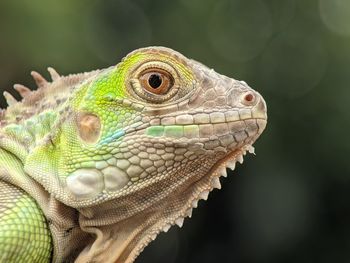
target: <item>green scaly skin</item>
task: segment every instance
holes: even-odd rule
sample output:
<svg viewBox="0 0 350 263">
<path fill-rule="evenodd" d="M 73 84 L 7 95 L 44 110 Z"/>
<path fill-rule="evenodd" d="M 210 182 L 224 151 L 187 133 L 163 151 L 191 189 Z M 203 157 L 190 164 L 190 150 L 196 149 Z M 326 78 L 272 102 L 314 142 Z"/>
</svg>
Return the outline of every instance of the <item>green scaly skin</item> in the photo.
<svg viewBox="0 0 350 263">
<path fill-rule="evenodd" d="M 36 72 L 32 73 L 40 89 L 32 93 L 25 86 L 15 85 L 15 89 L 23 96 L 23 100 L 17 103 L 9 93 L 4 94 L 10 106 L 0 116 L 0 181 L 0 188 L 5 194 L 0 197 L 1 211 L 0 252 L 8 262 L 74 262 L 133 262 L 144 247 L 162 231 L 167 231 L 172 224 L 182 225 L 184 217 L 190 216 L 199 199 L 206 199 L 210 191 L 221 186 L 218 178 L 226 173 L 226 167 L 233 169 L 236 161 L 242 162 L 242 155 L 253 150 L 252 145 L 266 127 L 266 105 L 262 97 L 245 83 L 221 75 L 173 50 L 160 47 L 152 47 L 137 50 L 129 54 L 117 65 L 106 69 L 64 77 L 59 76 L 53 69 L 49 69 L 53 80 L 50 84 Z M 5 229 L 16 226 L 10 239 Z"/>
<path fill-rule="evenodd" d="M 50 231 L 44 215 L 42 211 L 34 199 L 21 189 L 0 180 L 0 262 L 37 262 L 39 263 L 50 262 L 52 251 L 52 243 Z M 21 166 L 19 161 L 7 152 L 0 149 L 0 167 L 13 170 Z"/>
</svg>

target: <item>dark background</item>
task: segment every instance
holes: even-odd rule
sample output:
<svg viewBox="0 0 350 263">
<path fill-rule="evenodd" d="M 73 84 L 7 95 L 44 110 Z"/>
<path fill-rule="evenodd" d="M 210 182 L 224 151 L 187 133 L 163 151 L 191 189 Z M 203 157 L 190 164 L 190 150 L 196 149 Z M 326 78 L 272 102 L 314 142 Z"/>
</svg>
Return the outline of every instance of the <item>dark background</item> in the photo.
<svg viewBox="0 0 350 263">
<path fill-rule="evenodd" d="M 47 76 L 46 67 L 51 65 L 62 74 L 82 72 L 115 64 L 127 53 L 135 48 L 152 45 L 168 46 L 213 68 L 218 72 L 244 81 L 264 95 L 268 105 L 269 120 L 267 129 L 255 145 L 257 156 L 251 156 L 223 181 L 223 190 L 211 192 L 208 202 L 201 201 L 198 209 L 194 210 L 193 219 L 186 219 L 183 228 L 174 227 L 166 234 L 160 234 L 156 240 L 147 247 L 136 262 L 350 262 L 350 194 L 349 161 L 350 37 L 350 0 L 243 0 L 221 1 L 188 0 L 166 1 L 162 0 L 120 1 L 63 0 L 59 1 L 19 0 L 2 0 L 0 4 L 0 88 L 8 91 L 15 82 L 35 87 L 29 75 L 31 70 L 37 70 Z M 1 97 L 1 105 L 5 107 L 5 100 Z"/>
</svg>

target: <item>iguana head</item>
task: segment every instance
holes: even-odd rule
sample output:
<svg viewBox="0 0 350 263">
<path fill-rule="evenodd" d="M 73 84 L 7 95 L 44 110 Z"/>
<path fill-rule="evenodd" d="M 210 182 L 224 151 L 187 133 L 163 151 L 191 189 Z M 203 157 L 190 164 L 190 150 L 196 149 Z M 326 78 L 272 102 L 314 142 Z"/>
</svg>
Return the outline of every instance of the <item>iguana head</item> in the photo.
<svg viewBox="0 0 350 263">
<path fill-rule="evenodd" d="M 71 95 L 59 112 L 59 116 L 50 133 L 29 155 L 26 161 L 26 171 L 39 181 L 65 203 L 79 207 L 100 203 L 141 192 L 146 188 L 154 189 L 159 196 L 163 192 L 176 192 L 180 194 L 196 181 L 207 180 L 207 182 L 197 194 L 210 191 L 214 187 L 219 187 L 218 176 L 225 171 L 224 167 L 228 165 L 232 167 L 235 161 L 240 161 L 245 152 L 252 149 L 251 145 L 265 128 L 266 120 L 266 107 L 263 98 L 245 83 L 219 74 L 196 61 L 188 59 L 173 50 L 157 47 L 150 47 L 137 50 L 129 54 L 117 65 L 102 71 L 76 86 Z"/>
<path fill-rule="evenodd" d="M 29 151 L 25 161 L 25 171 L 44 186 L 50 193 L 63 203 L 82 210 L 88 218 L 96 218 L 97 214 L 101 217 L 116 222 L 139 215 L 149 218 L 153 229 L 142 239 L 147 240 L 157 233 L 175 223 L 182 224 L 183 218 L 189 215 L 199 199 L 206 199 L 212 188 L 220 188 L 219 176 L 226 175 L 226 167 L 234 169 L 236 161 L 242 162 L 242 155 L 253 150 L 252 145 L 265 128 L 267 116 L 265 103 L 260 94 L 252 89 L 244 82 L 235 80 L 219 74 L 200 63 L 187 58 L 173 50 L 161 47 L 150 47 L 137 50 L 129 54 L 117 65 L 87 76 L 82 82 L 75 82 L 69 91 L 68 99 L 64 101 L 54 111 L 57 116 L 50 127 L 48 133 Z M 108 213 L 114 217 L 107 217 Z"/>
</svg>

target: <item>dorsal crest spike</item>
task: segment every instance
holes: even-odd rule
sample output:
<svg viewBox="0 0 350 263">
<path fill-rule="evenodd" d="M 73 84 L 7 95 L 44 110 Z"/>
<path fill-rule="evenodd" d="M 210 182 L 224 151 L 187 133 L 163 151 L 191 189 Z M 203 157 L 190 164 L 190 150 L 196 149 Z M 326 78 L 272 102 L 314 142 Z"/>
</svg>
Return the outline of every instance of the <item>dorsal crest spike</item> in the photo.
<svg viewBox="0 0 350 263">
<path fill-rule="evenodd" d="M 47 81 L 42 75 L 35 71 L 32 71 L 31 74 L 36 83 L 38 87 L 38 88 L 42 88 L 48 85 L 48 82 Z"/>
<path fill-rule="evenodd" d="M 20 94 L 22 98 L 24 98 L 30 94 L 31 92 L 31 90 L 27 87 L 21 84 L 14 84 L 14 86 L 13 86 L 16 91 Z"/>
<path fill-rule="evenodd" d="M 47 69 L 50 74 L 52 81 L 56 81 L 57 80 L 61 77 L 55 69 L 51 67 L 48 67 Z"/>
<path fill-rule="evenodd" d="M 10 106 L 16 104 L 18 102 L 11 94 L 6 91 L 5 90 L 3 94 L 5 98 L 8 105 Z"/>
<path fill-rule="evenodd" d="M 17 101 L 12 95 L 7 92 L 3 94 L 9 106 L 3 111 L 0 110 L 0 127 L 13 123 L 18 123 L 25 119 L 28 119 L 35 115 L 39 114 L 47 109 L 54 109 L 66 101 L 78 85 L 79 84 L 100 72 L 100 70 L 92 71 L 88 73 L 81 73 L 65 76 L 60 76 L 53 68 L 48 69 L 53 80 L 52 82 L 48 81 L 35 71 L 31 72 L 32 75 L 38 87 L 37 91 L 20 84 L 16 84 L 12 87 L 22 96 L 23 100 Z M 24 118 L 19 118 L 20 114 Z"/>
</svg>

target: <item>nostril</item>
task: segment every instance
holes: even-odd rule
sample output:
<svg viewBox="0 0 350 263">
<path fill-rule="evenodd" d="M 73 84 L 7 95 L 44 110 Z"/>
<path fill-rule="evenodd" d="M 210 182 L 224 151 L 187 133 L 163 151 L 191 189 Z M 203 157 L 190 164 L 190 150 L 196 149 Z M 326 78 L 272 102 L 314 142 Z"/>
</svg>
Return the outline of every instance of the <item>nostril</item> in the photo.
<svg viewBox="0 0 350 263">
<path fill-rule="evenodd" d="M 250 102 L 254 100 L 254 96 L 251 94 L 246 94 L 244 98 L 247 102 Z"/>
<path fill-rule="evenodd" d="M 255 101 L 255 96 L 252 92 L 248 92 L 244 94 L 243 97 L 242 103 L 246 105 L 253 105 Z"/>
</svg>

